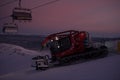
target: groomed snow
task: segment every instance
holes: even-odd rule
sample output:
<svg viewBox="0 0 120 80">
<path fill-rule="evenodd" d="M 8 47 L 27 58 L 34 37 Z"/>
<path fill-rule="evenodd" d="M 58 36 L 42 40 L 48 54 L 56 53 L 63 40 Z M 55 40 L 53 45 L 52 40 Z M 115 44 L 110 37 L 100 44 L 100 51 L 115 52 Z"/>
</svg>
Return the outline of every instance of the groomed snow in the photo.
<svg viewBox="0 0 120 80">
<path fill-rule="evenodd" d="M 31 62 L 31 57 L 32 59 L 33 55 L 43 54 L 44 53 L 28 50 L 27 50 L 21 47 L 13 45 L 7 44 L 0 44 L 0 80 L 120 80 L 120 55 L 115 55 L 104 58 L 93 60 L 88 61 L 77 64 L 66 66 L 57 67 L 51 68 L 45 71 L 36 71 L 35 68 L 34 68 L 30 66 Z M 13 52 L 14 49 L 20 49 L 20 52 Z M 24 55 L 22 54 L 21 56 L 21 53 L 24 53 Z"/>
</svg>

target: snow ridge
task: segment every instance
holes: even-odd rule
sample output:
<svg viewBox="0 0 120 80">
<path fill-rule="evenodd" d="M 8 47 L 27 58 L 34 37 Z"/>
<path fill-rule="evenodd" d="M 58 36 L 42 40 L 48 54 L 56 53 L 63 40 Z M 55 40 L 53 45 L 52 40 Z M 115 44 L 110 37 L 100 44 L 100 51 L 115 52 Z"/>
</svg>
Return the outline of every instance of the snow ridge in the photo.
<svg viewBox="0 0 120 80">
<path fill-rule="evenodd" d="M 16 54 L 24 56 L 25 55 L 39 55 L 40 53 L 40 52 L 26 49 L 20 46 L 14 45 L 12 44 L 0 43 L 0 54 L 4 54 L 5 56 L 5 54 L 12 55 Z"/>
</svg>

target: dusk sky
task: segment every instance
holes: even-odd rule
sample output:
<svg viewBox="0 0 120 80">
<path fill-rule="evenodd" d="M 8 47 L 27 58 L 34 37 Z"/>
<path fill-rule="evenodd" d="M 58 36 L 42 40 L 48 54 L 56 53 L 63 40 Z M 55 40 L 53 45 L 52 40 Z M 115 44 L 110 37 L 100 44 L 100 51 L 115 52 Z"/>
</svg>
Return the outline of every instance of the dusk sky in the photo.
<svg viewBox="0 0 120 80">
<path fill-rule="evenodd" d="M 19 32 L 17 33 L 35 34 L 44 35 L 67 30 L 72 30 L 70 29 L 76 30 L 83 31 L 88 31 L 91 35 L 96 36 L 100 36 L 105 37 L 109 36 L 110 37 L 120 37 L 120 0 L 59 0 L 55 2 L 32 10 L 32 18 L 33 18 L 31 22 L 27 22 L 21 21 L 22 22 L 16 21 L 14 22 L 18 24 Z M 48 2 L 51 1 L 56 1 L 54 0 L 22 0 L 22 7 L 26 8 L 30 8 L 30 9 Z M 4 17 L 12 14 L 12 10 L 13 8 L 18 6 L 18 1 L 17 1 L 10 4 L 0 7 L 0 18 Z M 2 29 L 2 25 L 5 23 L 9 23 L 12 22 L 12 18 L 10 17 L 0 20 L 0 28 L 1 29 Z M 7 3 L 5 2 L 14 1 L 12 0 L 0 0 L 0 5 Z M 0 31 L 3 31 L 1 30 Z"/>
</svg>

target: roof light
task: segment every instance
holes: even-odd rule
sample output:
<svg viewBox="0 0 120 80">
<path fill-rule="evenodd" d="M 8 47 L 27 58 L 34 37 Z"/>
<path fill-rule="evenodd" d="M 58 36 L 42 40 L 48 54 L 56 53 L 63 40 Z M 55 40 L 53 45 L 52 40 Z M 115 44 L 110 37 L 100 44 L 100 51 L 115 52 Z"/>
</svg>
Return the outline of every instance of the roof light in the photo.
<svg viewBox="0 0 120 80">
<path fill-rule="evenodd" d="M 59 48 L 60 48 L 60 46 L 56 46 Z"/>
<path fill-rule="evenodd" d="M 50 41 L 53 42 L 53 40 Z"/>
<path fill-rule="evenodd" d="M 59 38 L 57 37 L 55 37 L 55 40 L 59 40 Z"/>
</svg>

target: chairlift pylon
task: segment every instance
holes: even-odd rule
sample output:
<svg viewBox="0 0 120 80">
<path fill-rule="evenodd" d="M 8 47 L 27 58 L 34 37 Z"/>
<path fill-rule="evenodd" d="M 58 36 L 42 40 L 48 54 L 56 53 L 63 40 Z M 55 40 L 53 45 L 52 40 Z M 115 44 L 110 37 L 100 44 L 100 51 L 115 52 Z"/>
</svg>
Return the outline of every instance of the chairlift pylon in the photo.
<svg viewBox="0 0 120 80">
<path fill-rule="evenodd" d="M 18 32 L 18 28 L 17 24 L 13 23 L 5 23 L 3 26 L 3 33 L 17 33 Z"/>
</svg>

